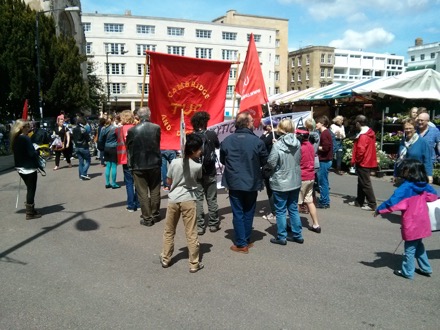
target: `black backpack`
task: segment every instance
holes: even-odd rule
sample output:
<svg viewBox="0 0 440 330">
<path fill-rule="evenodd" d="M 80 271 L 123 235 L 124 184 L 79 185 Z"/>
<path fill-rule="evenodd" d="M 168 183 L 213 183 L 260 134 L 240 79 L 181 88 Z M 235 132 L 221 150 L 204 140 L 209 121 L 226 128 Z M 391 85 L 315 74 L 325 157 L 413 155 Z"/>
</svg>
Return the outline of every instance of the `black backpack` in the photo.
<svg viewBox="0 0 440 330">
<path fill-rule="evenodd" d="M 203 142 L 202 147 L 203 152 L 202 153 L 201 162 L 203 166 L 203 167 L 207 167 L 211 166 L 216 163 L 217 157 L 215 150 L 215 147 L 213 141 L 209 140 L 209 138 L 206 132 L 207 131 L 199 131 L 195 133 L 200 136 Z"/>
</svg>

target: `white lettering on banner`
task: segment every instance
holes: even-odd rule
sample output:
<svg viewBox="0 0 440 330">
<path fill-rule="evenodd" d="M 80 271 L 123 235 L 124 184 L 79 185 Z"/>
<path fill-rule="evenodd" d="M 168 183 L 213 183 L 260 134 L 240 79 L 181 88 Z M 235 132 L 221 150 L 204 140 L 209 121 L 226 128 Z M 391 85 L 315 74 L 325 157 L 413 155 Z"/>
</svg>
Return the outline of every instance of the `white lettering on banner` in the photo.
<svg viewBox="0 0 440 330">
<path fill-rule="evenodd" d="M 288 118 L 294 121 L 296 127 L 304 127 L 304 121 L 310 117 L 311 113 L 310 111 L 301 112 L 282 114 L 272 116 L 273 125 L 274 129 L 282 119 Z M 235 120 L 230 120 L 219 124 L 208 127 L 208 129 L 213 130 L 217 135 L 220 142 L 222 142 L 226 137 L 235 132 Z M 263 126 L 270 124 L 270 117 L 266 117 L 261 120 L 259 128 L 254 128 L 254 134 L 260 137 L 263 133 Z"/>
<path fill-rule="evenodd" d="M 241 96 L 241 100 L 243 100 L 247 98 L 260 93 L 262 91 L 259 89 L 256 90 L 249 93 L 247 93 Z"/>
</svg>

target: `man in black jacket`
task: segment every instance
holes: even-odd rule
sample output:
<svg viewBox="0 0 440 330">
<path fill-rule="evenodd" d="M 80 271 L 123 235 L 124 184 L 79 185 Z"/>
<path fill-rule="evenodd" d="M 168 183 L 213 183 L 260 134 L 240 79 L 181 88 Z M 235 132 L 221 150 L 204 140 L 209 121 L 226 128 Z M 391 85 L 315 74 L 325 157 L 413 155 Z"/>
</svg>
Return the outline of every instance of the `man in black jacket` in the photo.
<svg viewBox="0 0 440 330">
<path fill-rule="evenodd" d="M 160 141 L 161 135 L 160 126 L 150 122 L 150 117 L 151 113 L 149 107 L 143 107 L 138 110 L 138 115 L 140 119 L 140 123 L 136 126 L 128 130 L 126 141 L 126 145 L 128 153 L 128 166 L 132 171 L 136 189 L 141 207 L 142 215 L 141 225 L 152 226 L 155 222 L 159 220 L 160 202 L 161 160 Z"/>
<path fill-rule="evenodd" d="M 86 123 L 85 119 L 82 117 L 77 118 L 77 126 L 73 129 L 72 134 L 72 138 L 75 144 L 76 153 L 78 158 L 79 165 L 78 167 L 80 180 L 90 180 L 90 177 L 88 175 L 88 170 L 90 166 L 91 161 L 91 157 L 89 148 L 90 136 L 85 127 Z"/>
</svg>

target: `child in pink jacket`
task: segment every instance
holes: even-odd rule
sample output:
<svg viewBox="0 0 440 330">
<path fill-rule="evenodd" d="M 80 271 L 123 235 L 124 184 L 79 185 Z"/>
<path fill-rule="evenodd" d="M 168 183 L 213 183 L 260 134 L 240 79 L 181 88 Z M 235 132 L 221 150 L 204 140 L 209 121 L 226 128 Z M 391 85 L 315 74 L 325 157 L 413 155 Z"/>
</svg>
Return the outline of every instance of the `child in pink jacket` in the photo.
<svg viewBox="0 0 440 330">
<path fill-rule="evenodd" d="M 374 216 L 381 214 L 397 211 L 402 211 L 402 223 L 401 230 L 402 238 L 405 242 L 404 246 L 405 250 L 401 270 L 395 270 L 393 274 L 409 279 L 413 279 L 415 272 L 430 278 L 432 271 L 422 240 L 423 238 L 431 236 L 431 229 L 427 202 L 431 202 L 437 200 L 438 196 L 433 187 L 428 184 L 428 179 L 424 165 L 420 161 L 413 159 L 407 159 L 402 162 L 401 173 L 404 182 L 396 189 L 391 197 L 380 205 L 376 210 Z M 416 259 L 420 268 L 415 270 L 414 258 Z"/>
</svg>

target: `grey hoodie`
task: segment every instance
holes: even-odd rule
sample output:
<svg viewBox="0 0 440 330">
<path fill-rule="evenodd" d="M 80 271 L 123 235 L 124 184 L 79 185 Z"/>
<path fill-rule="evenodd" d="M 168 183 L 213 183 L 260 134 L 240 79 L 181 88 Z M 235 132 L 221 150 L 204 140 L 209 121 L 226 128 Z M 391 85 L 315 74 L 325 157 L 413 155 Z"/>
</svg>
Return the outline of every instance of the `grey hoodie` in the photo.
<svg viewBox="0 0 440 330">
<path fill-rule="evenodd" d="M 278 191 L 289 191 L 300 188 L 301 184 L 301 171 L 300 166 L 301 152 L 300 143 L 295 134 L 290 133 L 280 137 L 273 145 L 271 152 L 268 159 L 268 164 L 275 171 L 269 179 L 271 190 Z"/>
</svg>

